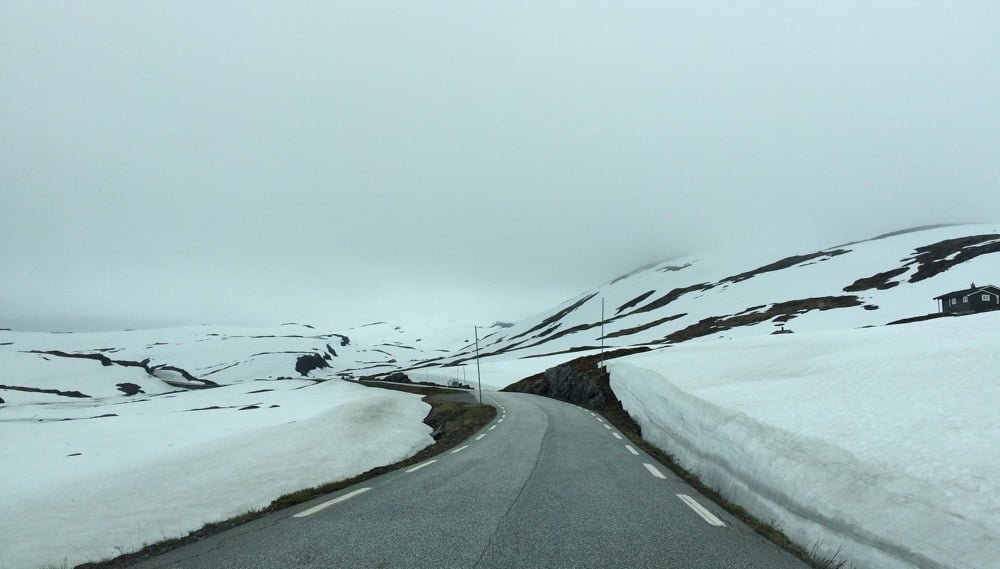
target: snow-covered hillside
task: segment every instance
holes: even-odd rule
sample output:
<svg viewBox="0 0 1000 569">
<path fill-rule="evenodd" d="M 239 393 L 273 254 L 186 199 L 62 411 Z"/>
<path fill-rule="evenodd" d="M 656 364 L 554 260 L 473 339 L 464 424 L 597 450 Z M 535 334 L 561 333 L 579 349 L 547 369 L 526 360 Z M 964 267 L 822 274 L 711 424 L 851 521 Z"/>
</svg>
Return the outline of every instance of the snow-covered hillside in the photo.
<svg viewBox="0 0 1000 569">
<path fill-rule="evenodd" d="M 1000 506 L 991 501 L 996 492 L 999 391 L 995 348 L 1000 312 L 889 327 L 887 323 L 936 313 L 936 296 L 977 283 L 1000 285 L 1000 225 L 963 225 L 910 231 L 812 252 L 794 250 L 774 258 L 758 252 L 697 254 L 637 270 L 515 325 L 479 328 L 483 387 L 496 389 L 600 347 L 650 346 L 654 352 L 612 362 L 613 387 L 650 438 L 763 519 L 774 519 L 807 547 L 819 541 L 852 555 L 860 569 L 872 567 L 996 567 Z M 0 569 L 35 569 L 42 563 L 74 563 L 106 557 L 267 503 L 282 493 L 353 475 L 413 454 L 432 441 L 422 420 L 428 409 L 417 397 L 365 388 L 336 379 L 404 371 L 414 380 L 475 382 L 474 329 L 463 324 L 380 324 L 330 331 L 296 323 L 259 330 L 212 326 L 96 333 L 32 333 L 0 329 L 0 452 L 5 466 L 0 477 Z"/>
<path fill-rule="evenodd" d="M 786 329 L 798 332 L 883 325 L 897 320 L 937 312 L 938 306 L 933 297 L 977 283 L 1000 283 L 1000 225 L 977 224 L 939 227 L 898 233 L 817 251 L 797 251 L 793 243 L 783 258 L 766 257 L 755 251 L 718 252 L 670 260 L 623 276 L 568 301 L 552 311 L 488 334 L 480 343 L 482 358 L 499 360 L 551 353 L 564 353 L 600 348 L 602 303 L 606 317 L 603 340 L 606 347 L 657 346 L 693 340 L 755 336 Z M 470 345 L 443 361 L 465 361 L 474 356 Z"/>
<path fill-rule="evenodd" d="M 181 536 L 208 522 L 223 520 L 264 505 L 286 493 L 342 479 L 409 457 L 434 441 L 423 421 L 430 407 L 417 396 L 364 387 L 330 378 L 389 370 L 413 355 L 425 359 L 430 353 L 419 348 L 422 340 L 398 326 L 377 324 L 341 333 L 323 333 L 304 325 L 287 325 L 268 330 L 209 327 L 71 334 L 0 332 L 0 456 L 4 457 L 0 485 L 0 534 L 0 569 L 35 569 L 45 563 L 77 563 L 108 558 L 166 538 Z M 301 358 L 332 367 L 296 370 Z"/>
</svg>

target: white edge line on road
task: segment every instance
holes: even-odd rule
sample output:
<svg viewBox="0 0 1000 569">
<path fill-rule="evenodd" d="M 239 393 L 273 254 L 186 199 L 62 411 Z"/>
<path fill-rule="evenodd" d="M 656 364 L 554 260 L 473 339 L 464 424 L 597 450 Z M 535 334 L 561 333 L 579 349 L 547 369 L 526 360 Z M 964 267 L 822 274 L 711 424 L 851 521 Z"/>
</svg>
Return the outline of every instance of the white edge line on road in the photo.
<svg viewBox="0 0 1000 569">
<path fill-rule="evenodd" d="M 604 419 L 595 415 L 595 416 L 599 422 L 604 423 Z"/>
<path fill-rule="evenodd" d="M 725 523 L 705 508 L 693 498 L 684 494 L 678 494 L 677 497 L 682 501 L 710 525 L 718 527 L 726 527 Z"/>
<path fill-rule="evenodd" d="M 504 418 L 502 417 L 498 420 L 498 424 L 503 422 L 504 420 Z"/>
<path fill-rule="evenodd" d="M 434 463 L 438 461 L 436 459 L 432 459 L 420 464 L 405 470 L 406 473 L 411 473 L 421 469 Z"/>
<path fill-rule="evenodd" d="M 638 456 L 640 454 L 635 448 L 630 445 L 625 445 L 625 447 L 628 451 L 634 455 Z"/>
<path fill-rule="evenodd" d="M 480 440 L 486 436 L 486 434 L 484 433 L 477 436 L 475 440 Z"/>
<path fill-rule="evenodd" d="M 612 427 L 610 425 L 604 424 L 604 427 L 609 430 L 612 430 Z"/>
<path fill-rule="evenodd" d="M 616 432 L 612 432 L 612 435 L 617 439 L 622 440 L 622 436 L 618 433 Z"/>
<path fill-rule="evenodd" d="M 497 428 L 498 425 L 495 424 L 488 428 L 490 429 L 487 429 L 491 431 L 494 430 L 496 428 Z"/>
<path fill-rule="evenodd" d="M 451 454 L 454 454 L 459 452 L 469 447 L 469 445 L 465 445 L 463 446 L 451 451 Z"/>
<path fill-rule="evenodd" d="M 653 465 L 649 463 L 643 463 L 644 467 L 654 476 L 661 479 L 666 479 L 666 477 Z"/>
<path fill-rule="evenodd" d="M 298 518 L 306 517 L 314 514 L 324 509 L 337 503 L 342 502 L 361 494 L 371 489 L 370 487 L 365 487 L 353 491 L 339 497 L 322 503 L 318 505 L 293 515 L 293 517 Z"/>
</svg>

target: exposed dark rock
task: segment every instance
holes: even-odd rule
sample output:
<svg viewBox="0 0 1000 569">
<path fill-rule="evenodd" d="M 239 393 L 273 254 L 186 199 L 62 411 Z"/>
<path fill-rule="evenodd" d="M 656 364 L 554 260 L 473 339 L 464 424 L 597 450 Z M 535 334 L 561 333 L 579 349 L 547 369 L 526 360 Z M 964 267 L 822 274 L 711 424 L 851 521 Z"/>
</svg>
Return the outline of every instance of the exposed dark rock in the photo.
<svg viewBox="0 0 1000 569">
<path fill-rule="evenodd" d="M 50 394 L 67 397 L 78 398 L 90 398 L 91 396 L 82 393 L 78 391 L 63 391 L 52 389 L 42 389 L 38 388 L 4 385 L 0 385 L 0 389 L 25 392 Z"/>
<path fill-rule="evenodd" d="M 521 380 L 503 389 L 503 391 L 531 393 L 561 400 L 599 410 L 606 411 L 621 407 L 610 386 L 607 372 L 598 368 L 601 354 L 592 354 L 548 369 L 543 372 Z M 608 352 L 602 357 L 606 360 L 646 351 L 650 348 L 634 348 Z"/>
<path fill-rule="evenodd" d="M 956 224 L 930 224 L 932 225 L 927 225 L 912 227 L 883 234 L 867 239 L 848 243 L 840 246 L 841 247 L 845 247 L 861 243 L 879 240 L 906 234 L 938 228 L 952 226 Z"/>
<path fill-rule="evenodd" d="M 102 415 L 86 417 L 70 418 L 65 418 L 57 420 L 60 422 L 72 421 L 93 419 L 104 418 L 116 417 L 119 415 L 112 413 L 102 414 Z"/>
<path fill-rule="evenodd" d="M 680 313 L 663 318 L 630 328 L 623 329 L 606 335 L 606 338 L 615 338 L 635 334 L 655 327 L 667 322 L 678 319 L 688 314 L 686 313 Z"/>
<path fill-rule="evenodd" d="M 909 269 L 902 267 L 879 273 L 869 277 L 859 279 L 850 285 L 843 288 L 843 292 L 858 292 L 871 289 L 884 290 L 900 285 L 899 281 L 891 281 L 889 280 L 904 273 Z"/>
<path fill-rule="evenodd" d="M 609 285 L 613 285 L 630 277 L 637 274 L 655 267 L 657 263 L 650 263 L 615 278 L 608 283 Z"/>
<path fill-rule="evenodd" d="M 157 365 L 150 368 L 150 373 L 154 372 L 158 370 L 171 371 L 178 373 L 188 381 L 193 383 L 192 387 L 196 387 L 194 386 L 205 388 L 217 387 L 220 385 L 213 381 L 205 379 L 198 378 L 181 368 L 170 365 Z"/>
<path fill-rule="evenodd" d="M 986 234 L 946 240 L 924 247 L 918 247 L 915 255 L 908 264 L 918 263 L 918 270 L 910 277 L 909 282 L 914 283 L 930 278 L 947 270 L 952 267 L 968 261 L 981 255 L 1000 252 L 1000 234 Z"/>
<path fill-rule="evenodd" d="M 107 367 L 113 365 L 112 361 L 106 356 L 102 354 L 74 354 L 68 353 L 58 350 L 51 350 L 47 351 L 37 350 L 30 350 L 29 353 L 44 354 L 67 358 L 87 359 L 99 361 L 102 365 Z"/>
<path fill-rule="evenodd" d="M 144 392 L 139 385 L 132 383 L 119 383 L 115 385 L 121 392 L 127 396 L 135 395 Z"/>
<path fill-rule="evenodd" d="M 813 310 L 826 310 L 838 308 L 843 308 L 863 305 L 858 297 L 853 295 L 835 297 L 829 296 L 796 300 L 777 303 L 764 310 L 747 310 L 738 314 L 727 316 L 715 316 L 704 319 L 683 329 L 673 332 L 664 338 L 664 342 L 675 343 L 714 334 L 737 327 L 748 326 L 771 320 L 777 323 L 784 323 L 796 317 Z"/>
<path fill-rule="evenodd" d="M 654 290 L 650 290 L 628 301 L 620 306 L 616 310 L 616 314 L 626 309 L 631 308 L 637 305 L 656 292 Z"/>
<path fill-rule="evenodd" d="M 662 272 L 675 272 L 680 271 L 691 266 L 692 263 L 688 262 L 683 265 L 676 266 L 674 265 L 667 265 L 656 270 Z"/>
<path fill-rule="evenodd" d="M 330 367 L 326 360 L 321 355 L 313 353 L 299 356 L 296 362 L 295 369 L 301 376 L 306 376 L 312 371 L 316 369 L 321 369 Z"/>
<path fill-rule="evenodd" d="M 554 340 L 561 337 L 601 326 L 601 322 L 593 322 L 595 323 L 582 324 L 563 330 L 546 338 L 544 342 L 539 342 L 525 347 L 530 347 Z"/>
<path fill-rule="evenodd" d="M 771 272 L 793 267 L 812 260 L 825 260 L 840 255 L 848 253 L 848 250 L 840 249 L 833 249 L 835 250 L 821 251 L 809 254 L 791 256 L 763 266 L 753 270 L 729 277 L 716 284 L 737 283 L 749 279 L 764 273 Z"/>
<path fill-rule="evenodd" d="M 706 283 L 699 283 L 692 286 L 676 288 L 655 300 L 635 310 L 630 314 L 635 314 L 647 312 L 663 307 L 675 301 L 684 295 L 693 292 L 709 290 L 716 285 Z"/>
<path fill-rule="evenodd" d="M 334 357 L 338 357 L 338 355 L 334 348 L 329 345 L 331 344 L 326 344 L 327 350 L 330 355 Z"/>
<path fill-rule="evenodd" d="M 121 360 L 113 360 L 102 354 L 94 354 L 86 353 L 80 354 L 68 353 L 58 350 L 43 351 L 39 350 L 31 350 L 27 353 L 45 354 L 59 357 L 94 360 L 99 362 L 104 366 L 109 367 L 115 365 L 126 367 L 135 367 L 142 368 L 148 375 L 156 377 L 156 371 L 161 370 L 177 372 L 188 381 L 199 387 L 217 387 L 218 384 L 210 380 L 198 378 L 181 368 L 163 364 L 149 367 L 150 359 L 147 358 L 141 361 Z"/>
<path fill-rule="evenodd" d="M 534 327 L 526 331 L 511 337 L 510 339 L 513 340 L 523 336 L 526 336 L 544 328 L 551 326 L 578 308 L 598 294 L 595 292 L 583 297 L 573 304 L 546 318 Z"/>
<path fill-rule="evenodd" d="M 892 325 L 905 324 L 935 319 L 939 318 L 956 317 L 960 316 L 963 314 L 939 312 L 941 313 L 934 313 L 913 317 L 905 318 L 887 323 L 886 325 Z"/>
<path fill-rule="evenodd" d="M 590 345 L 588 346 L 574 346 L 566 349 L 560 350 L 554 352 L 540 353 L 521 356 L 521 359 L 542 358 L 557 355 L 563 355 L 575 353 L 583 351 L 593 351 L 600 350 L 602 346 L 596 345 Z"/>
<path fill-rule="evenodd" d="M 333 336 L 339 337 L 341 341 L 340 344 L 343 347 L 350 345 L 350 339 L 348 336 L 340 334 L 333 334 Z"/>
<path fill-rule="evenodd" d="M 405 373 L 401 372 L 395 372 L 380 378 L 384 381 L 399 383 L 412 383 L 412 381 Z"/>
<path fill-rule="evenodd" d="M 539 333 L 535 338 L 543 338 L 553 333 L 562 325 L 557 323 L 553 326 Z"/>
</svg>

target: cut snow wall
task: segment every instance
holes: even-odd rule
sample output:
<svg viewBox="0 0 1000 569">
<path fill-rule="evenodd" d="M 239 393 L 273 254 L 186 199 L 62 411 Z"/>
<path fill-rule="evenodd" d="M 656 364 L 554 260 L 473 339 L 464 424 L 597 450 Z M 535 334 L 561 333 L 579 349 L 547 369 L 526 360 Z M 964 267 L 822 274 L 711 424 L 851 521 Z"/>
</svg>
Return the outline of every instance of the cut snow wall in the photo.
<svg viewBox="0 0 1000 569">
<path fill-rule="evenodd" d="M 619 360 L 608 362 L 612 388 L 625 408 L 641 427 L 644 438 L 675 457 L 679 464 L 734 503 L 741 505 L 758 518 L 779 528 L 800 546 L 829 556 L 837 552 L 860 569 L 900 569 L 987 568 L 980 558 L 990 537 L 979 527 L 949 515 L 933 497 L 941 494 L 942 488 L 920 488 L 926 485 L 918 481 L 890 485 L 907 491 L 898 493 L 888 489 L 877 470 L 869 468 L 849 453 L 822 441 L 804 438 L 760 422 L 737 411 L 716 406 L 682 390 L 657 372 Z"/>
</svg>

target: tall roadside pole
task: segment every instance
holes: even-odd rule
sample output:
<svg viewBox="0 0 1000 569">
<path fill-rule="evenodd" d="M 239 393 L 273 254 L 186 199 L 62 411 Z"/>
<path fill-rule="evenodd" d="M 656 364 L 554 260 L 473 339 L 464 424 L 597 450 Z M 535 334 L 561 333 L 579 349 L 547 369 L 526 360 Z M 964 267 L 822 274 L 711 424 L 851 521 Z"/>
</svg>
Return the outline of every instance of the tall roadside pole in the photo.
<svg viewBox="0 0 1000 569">
<path fill-rule="evenodd" d="M 603 370 L 604 366 L 604 339 L 605 335 L 604 331 L 605 317 L 605 300 L 602 295 L 601 304 L 602 307 L 601 312 L 601 344 L 599 366 L 599 370 Z"/>
<path fill-rule="evenodd" d="M 481 375 L 479 359 L 478 327 L 477 325 L 475 328 L 475 347 L 476 355 L 477 371 L 478 385 L 479 399 L 479 403 L 482 404 L 482 394 Z"/>
</svg>

